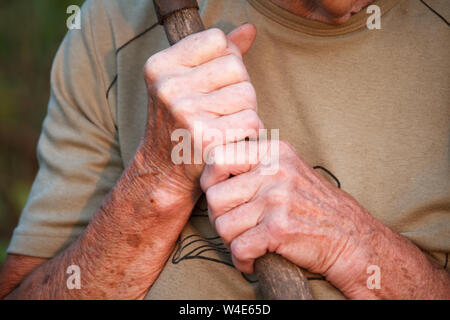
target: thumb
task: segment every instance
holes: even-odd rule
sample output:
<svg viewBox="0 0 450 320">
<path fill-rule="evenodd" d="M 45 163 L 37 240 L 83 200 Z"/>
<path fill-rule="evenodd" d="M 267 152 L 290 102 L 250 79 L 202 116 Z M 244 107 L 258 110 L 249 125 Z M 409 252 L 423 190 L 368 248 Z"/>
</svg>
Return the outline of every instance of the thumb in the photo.
<svg viewBox="0 0 450 320">
<path fill-rule="evenodd" d="M 228 34 L 227 38 L 238 47 L 242 55 L 245 55 L 249 50 L 253 44 L 256 38 L 257 31 L 255 26 L 251 24 L 247 23 L 235 29 Z"/>
</svg>

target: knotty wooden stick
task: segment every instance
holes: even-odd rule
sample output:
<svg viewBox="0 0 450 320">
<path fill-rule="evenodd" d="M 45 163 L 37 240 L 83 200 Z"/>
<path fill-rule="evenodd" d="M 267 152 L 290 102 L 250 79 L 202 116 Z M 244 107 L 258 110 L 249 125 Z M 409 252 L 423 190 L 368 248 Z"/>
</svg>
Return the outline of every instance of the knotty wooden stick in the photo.
<svg viewBox="0 0 450 320">
<path fill-rule="evenodd" d="M 312 300 L 313 297 L 307 280 L 300 268 L 277 254 L 269 253 L 255 261 L 255 272 L 258 278 L 262 295 L 264 299 L 271 300 Z M 196 0 L 154 0 L 155 7 L 159 21 L 164 27 L 170 44 L 172 45 L 187 36 L 205 30 L 200 16 L 198 12 L 198 6 Z"/>
</svg>

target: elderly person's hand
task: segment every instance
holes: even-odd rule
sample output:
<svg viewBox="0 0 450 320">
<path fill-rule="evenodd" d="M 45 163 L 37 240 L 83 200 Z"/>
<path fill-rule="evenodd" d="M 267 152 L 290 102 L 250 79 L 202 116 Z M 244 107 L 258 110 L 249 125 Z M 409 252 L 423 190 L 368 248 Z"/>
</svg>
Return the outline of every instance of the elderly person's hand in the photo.
<svg viewBox="0 0 450 320">
<path fill-rule="evenodd" d="M 322 274 L 334 285 L 350 298 L 409 298 L 423 294 L 427 291 L 411 291 L 411 274 L 426 266 L 430 269 L 430 264 L 417 247 L 376 220 L 351 196 L 329 182 L 304 161 L 287 142 L 279 141 L 279 152 L 274 152 L 277 141 L 268 142 L 268 148 L 259 148 L 259 152 L 249 152 L 258 150 L 256 141 L 242 141 L 232 145 L 216 147 L 211 153 L 201 179 L 201 185 L 207 196 L 210 221 L 231 251 L 234 265 L 244 273 L 252 273 L 254 260 L 268 252 L 275 252 L 309 271 Z M 369 290 L 367 286 L 368 269 L 370 265 L 381 266 L 386 291 Z M 245 161 L 236 161 L 234 153 L 228 151 L 246 144 Z M 429 277 L 441 277 L 443 286 L 449 280 L 445 272 L 437 271 Z M 277 166 L 278 170 L 273 174 L 266 174 Z M 434 293 L 438 295 L 448 290 L 438 291 Z"/>
<path fill-rule="evenodd" d="M 366 235 L 377 231 L 377 227 L 372 217 L 349 195 L 330 183 L 299 157 L 293 147 L 286 142 L 279 141 L 279 168 L 275 174 L 261 174 L 265 166 L 250 160 L 240 164 L 235 161 L 223 161 L 227 151 L 215 149 L 201 179 L 202 188 L 206 193 L 211 221 L 218 233 L 231 248 L 234 263 L 237 268 L 246 273 L 253 273 L 253 261 L 268 251 L 280 254 L 297 264 L 313 272 L 329 275 L 334 275 L 342 261 L 361 254 L 359 249 Z M 272 158 L 278 157 L 278 153 L 273 153 L 268 149 L 266 155 Z M 258 142 L 239 142 L 253 145 Z M 238 175 L 229 179 L 229 175 Z M 216 159 L 219 153 L 221 159 Z"/>
<path fill-rule="evenodd" d="M 242 57 L 250 48 L 256 38 L 256 28 L 250 24 L 244 24 L 227 35 L 219 29 L 210 29 L 187 37 L 173 46 L 155 54 L 149 58 L 144 68 L 144 73 L 149 95 L 149 114 L 145 136 L 138 153 L 143 159 L 139 162 L 144 170 L 162 168 L 164 172 L 170 172 L 170 178 L 184 189 L 200 191 L 198 181 L 204 165 L 203 158 L 198 161 L 194 160 L 195 155 L 223 142 L 207 140 L 203 132 L 214 130 L 226 137 L 225 131 L 229 129 L 242 129 L 242 135 L 235 137 L 237 141 L 245 138 L 245 134 L 249 129 L 257 133 L 262 124 L 256 112 L 257 105 L 256 94 L 243 61 Z M 177 129 L 182 129 L 192 141 L 192 159 L 179 165 L 171 158 L 176 142 L 172 141 L 172 136 Z M 195 140 L 198 135 L 200 139 Z"/>
</svg>

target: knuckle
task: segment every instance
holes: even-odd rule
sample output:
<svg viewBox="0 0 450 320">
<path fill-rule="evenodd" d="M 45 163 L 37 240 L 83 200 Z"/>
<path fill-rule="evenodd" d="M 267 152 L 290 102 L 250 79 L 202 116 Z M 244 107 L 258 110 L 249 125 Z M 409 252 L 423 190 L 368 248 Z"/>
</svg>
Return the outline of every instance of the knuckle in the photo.
<svg viewBox="0 0 450 320">
<path fill-rule="evenodd" d="M 210 151 L 209 150 L 207 162 L 209 167 L 209 171 L 215 174 L 216 176 L 221 174 L 226 171 L 225 168 L 226 160 L 225 156 L 226 152 L 225 151 L 225 147 L 222 145 L 221 145 L 213 147 Z"/>
<path fill-rule="evenodd" d="M 176 115 L 184 116 L 189 115 L 195 113 L 195 104 L 193 100 L 193 99 L 186 97 L 181 97 L 183 98 L 175 99 L 173 102 L 173 113 Z"/>
<path fill-rule="evenodd" d="M 194 104 L 192 100 L 192 99 L 185 97 L 177 99 L 173 102 L 173 104 L 174 109 L 180 110 L 181 112 L 185 113 L 193 109 Z"/>
<path fill-rule="evenodd" d="M 239 84 L 237 93 L 243 100 L 243 102 L 253 109 L 256 110 L 257 104 L 257 98 L 256 91 L 254 87 L 251 83 L 250 81 L 244 81 Z"/>
<path fill-rule="evenodd" d="M 217 46 L 217 50 L 220 51 L 224 51 L 227 47 L 227 42 L 228 42 L 226 34 L 221 30 L 218 28 L 212 28 L 206 31 L 206 35 L 208 36 L 212 43 L 213 43 Z"/>
<path fill-rule="evenodd" d="M 266 203 L 270 205 L 270 206 L 277 207 L 281 206 L 288 201 L 289 197 L 289 193 L 287 192 L 283 189 L 273 189 L 268 194 L 266 198 Z"/>
<path fill-rule="evenodd" d="M 205 174 L 207 167 L 208 169 L 208 164 L 207 166 L 206 164 L 204 172 L 200 178 L 200 186 L 204 193 L 206 191 L 208 187 L 207 182 L 208 177 Z"/>
<path fill-rule="evenodd" d="M 283 165 L 279 165 L 278 168 L 278 169 L 275 175 L 275 178 L 281 181 L 284 181 L 289 180 L 292 175 L 289 175 L 288 171 Z"/>
<path fill-rule="evenodd" d="M 213 176 L 213 171 L 210 164 L 206 164 L 202 174 L 200 178 L 200 186 L 204 193 L 208 192 L 207 191 L 211 186 L 211 176 Z"/>
<path fill-rule="evenodd" d="M 144 66 L 144 74 L 145 78 L 149 81 L 156 81 L 156 80 L 160 74 L 160 70 L 163 70 L 160 66 L 161 62 L 159 61 L 164 61 L 164 59 L 161 59 L 162 52 L 158 52 L 149 58 L 146 62 Z"/>
<path fill-rule="evenodd" d="M 215 172 L 216 168 L 215 166 L 217 161 L 217 158 L 220 153 L 220 150 L 222 146 L 217 146 L 213 148 L 209 151 L 208 158 L 209 162 L 208 163 L 211 168 L 211 172 Z"/>
<path fill-rule="evenodd" d="M 192 102 L 188 99 L 186 99 L 182 98 L 184 99 L 179 99 L 172 102 L 171 101 L 170 107 L 170 111 L 173 117 L 178 121 L 183 124 L 186 129 L 191 129 L 192 132 L 193 130 L 192 125 L 190 120 L 193 113 Z"/>
<path fill-rule="evenodd" d="M 248 76 L 246 68 L 241 58 L 234 54 L 231 54 L 227 56 L 227 63 L 226 69 L 232 74 L 234 78 L 242 81 L 243 80 L 247 80 Z"/>
<path fill-rule="evenodd" d="M 177 86 L 176 80 L 173 78 L 167 78 L 163 80 L 162 80 L 157 83 L 155 87 L 156 89 L 156 94 L 159 100 L 165 104 L 170 105 L 173 101 L 173 99 Z"/>
<path fill-rule="evenodd" d="M 217 232 L 222 238 L 225 242 L 225 243 L 229 243 L 231 239 L 230 240 L 229 233 L 229 227 L 227 222 L 227 218 L 223 215 L 218 217 L 217 218 L 215 221 L 215 227 Z"/>
<path fill-rule="evenodd" d="M 208 204 L 209 207 L 213 213 L 217 211 L 217 207 L 215 205 L 217 202 L 219 195 L 216 186 L 211 186 L 206 192 L 206 197 Z"/>
<path fill-rule="evenodd" d="M 245 129 L 249 129 L 254 130 L 256 131 L 260 129 L 261 120 L 260 119 L 255 110 L 250 109 L 242 111 L 244 114 L 243 115 L 246 120 L 247 128 Z"/>
<path fill-rule="evenodd" d="M 280 215 L 276 215 L 267 225 L 267 228 L 269 233 L 273 238 L 278 239 L 282 238 L 286 233 L 288 228 L 288 223 L 286 217 Z"/>
<path fill-rule="evenodd" d="M 247 95 L 246 95 L 248 103 L 253 107 L 256 109 L 257 105 L 257 98 L 256 91 L 252 84 L 249 82 L 245 82 L 249 84 L 248 86 Z"/>
<path fill-rule="evenodd" d="M 211 166 L 211 170 L 216 176 L 220 176 L 222 172 L 226 171 L 224 169 L 224 167 L 223 162 L 218 159 L 218 157 L 213 158 L 215 159 L 211 159 L 215 161 L 209 166 Z"/>
<path fill-rule="evenodd" d="M 247 251 L 245 247 L 239 239 L 239 238 L 237 239 L 231 243 L 230 247 L 231 253 L 232 251 L 233 256 L 239 260 L 244 261 L 249 259 L 249 256 Z"/>
</svg>

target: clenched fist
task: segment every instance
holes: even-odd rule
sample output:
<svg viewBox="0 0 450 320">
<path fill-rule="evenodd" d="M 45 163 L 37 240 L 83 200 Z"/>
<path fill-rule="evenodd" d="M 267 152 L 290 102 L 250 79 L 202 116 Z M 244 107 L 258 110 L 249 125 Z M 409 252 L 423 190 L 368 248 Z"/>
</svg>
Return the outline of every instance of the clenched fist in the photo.
<svg viewBox="0 0 450 320">
<path fill-rule="evenodd" d="M 368 238 L 382 229 L 379 223 L 350 196 L 330 183 L 299 157 L 291 145 L 283 141 L 271 141 L 265 153 L 251 152 L 259 149 L 250 147 L 255 141 L 246 141 L 235 144 L 247 144 L 245 161 L 236 162 L 233 153 L 228 152 L 224 146 L 216 147 L 210 154 L 211 158 L 201 177 L 201 185 L 207 197 L 210 219 L 217 232 L 231 249 L 233 262 L 237 268 L 246 273 L 253 273 L 253 261 L 268 252 L 276 252 L 296 264 L 316 273 L 323 274 L 336 285 L 344 283 L 350 266 L 356 262 L 367 261 Z M 263 174 L 263 169 L 272 162 L 277 162 L 278 170 L 274 175 Z M 270 152 L 275 143 L 279 143 L 279 152 Z"/>
<path fill-rule="evenodd" d="M 195 126 L 205 132 L 212 129 L 220 132 L 226 137 L 225 131 L 231 129 L 242 129 L 242 136 L 232 136 L 230 141 L 225 140 L 221 142 L 200 135 L 200 143 L 192 141 L 192 149 L 197 148 L 201 151 L 219 144 L 246 139 L 246 130 L 251 129 L 257 133 L 262 124 L 256 112 L 257 104 L 255 91 L 241 57 L 250 49 L 256 35 L 256 28 L 252 25 L 246 24 L 232 31 L 228 36 L 218 29 L 212 29 L 189 36 L 173 46 L 150 57 L 145 65 L 144 73 L 149 95 L 149 112 L 145 140 L 140 144 L 143 151 L 142 165 L 146 168 L 164 168 L 177 183 L 184 188 L 200 190 L 198 182 L 204 163 L 174 165 L 171 155 L 177 141 L 171 141 L 172 133 L 178 129 L 184 129 L 192 140 L 195 135 Z"/>
</svg>

